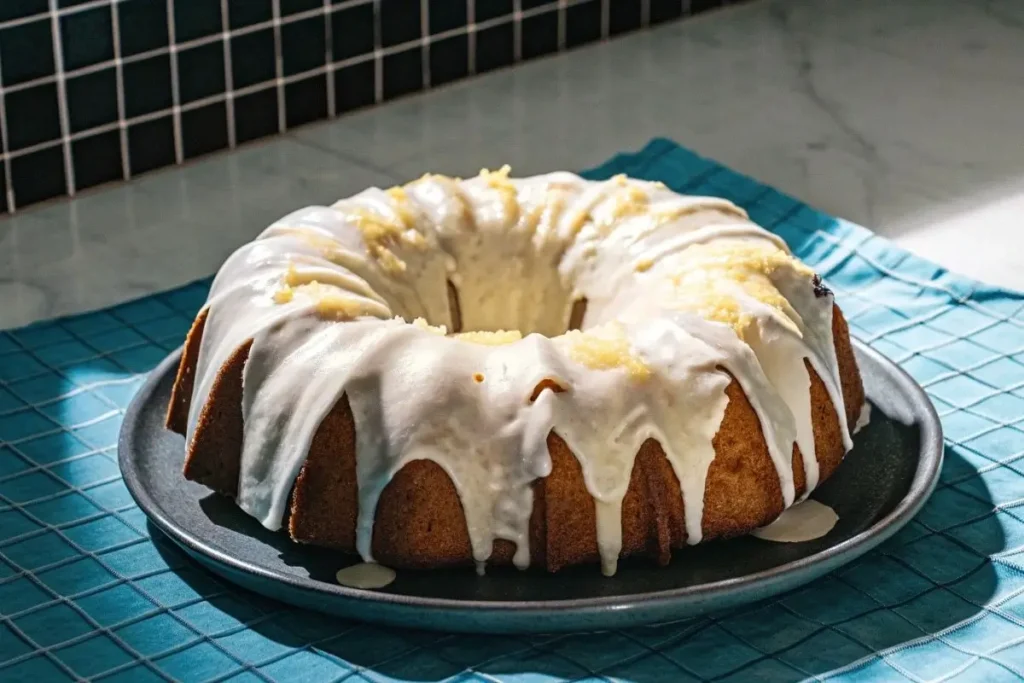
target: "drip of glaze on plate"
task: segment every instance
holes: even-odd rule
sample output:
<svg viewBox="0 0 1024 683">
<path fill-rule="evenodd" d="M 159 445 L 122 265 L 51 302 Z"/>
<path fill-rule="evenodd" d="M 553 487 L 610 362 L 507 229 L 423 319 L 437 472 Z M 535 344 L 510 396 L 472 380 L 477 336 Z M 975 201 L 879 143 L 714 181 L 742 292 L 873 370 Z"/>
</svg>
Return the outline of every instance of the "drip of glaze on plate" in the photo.
<svg viewBox="0 0 1024 683">
<path fill-rule="evenodd" d="M 855 425 L 854 424 L 853 433 L 855 435 L 870 424 L 871 414 L 872 408 L 869 402 L 865 401 L 862 407 Z"/>
<path fill-rule="evenodd" d="M 352 588 L 370 590 L 380 589 L 392 583 L 396 577 L 396 573 L 393 569 L 374 563 L 360 563 L 337 570 L 335 577 L 340 585 Z"/>
<path fill-rule="evenodd" d="M 763 540 L 784 543 L 800 543 L 818 539 L 828 534 L 838 521 L 838 516 L 832 508 L 813 499 L 808 499 L 787 509 L 772 523 L 754 531 L 750 535 Z"/>
</svg>

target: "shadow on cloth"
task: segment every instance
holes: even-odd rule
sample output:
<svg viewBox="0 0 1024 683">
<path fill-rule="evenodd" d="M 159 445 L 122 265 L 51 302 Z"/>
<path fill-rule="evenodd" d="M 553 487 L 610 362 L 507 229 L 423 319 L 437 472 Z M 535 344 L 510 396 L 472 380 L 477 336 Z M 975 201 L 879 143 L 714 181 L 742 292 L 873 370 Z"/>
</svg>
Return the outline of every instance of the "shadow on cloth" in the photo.
<svg viewBox="0 0 1024 683">
<path fill-rule="evenodd" d="M 326 672 L 352 667 L 401 681 L 441 681 L 473 671 L 490 676 L 530 673 L 575 680 L 601 676 L 642 683 L 737 676 L 748 679 L 771 675 L 775 680 L 798 680 L 831 672 L 859 662 L 896 674 L 871 653 L 895 648 L 885 659 L 896 663 L 916 652 L 899 648 L 985 615 L 984 605 L 998 588 L 997 565 L 970 548 L 982 548 L 989 554 L 1005 550 L 1006 539 L 983 485 L 974 487 L 968 499 L 943 484 L 916 519 L 877 550 L 834 573 L 793 592 L 763 602 L 712 615 L 664 625 L 585 634 L 523 635 L 446 634 L 369 625 L 294 608 L 234 587 L 225 589 L 240 599 L 217 606 L 255 632 L 244 662 L 267 672 L 287 664 L 298 650 Z M 990 510 L 967 523 L 939 530 L 944 508 L 967 505 Z M 946 448 L 943 482 L 959 482 L 960 473 L 975 470 L 955 448 Z M 169 543 L 157 543 L 161 553 L 180 555 Z M 198 579 L 193 571 L 181 574 L 186 582 Z M 218 506 L 213 496 L 202 504 Z M 288 540 L 275 544 L 285 550 Z"/>
</svg>

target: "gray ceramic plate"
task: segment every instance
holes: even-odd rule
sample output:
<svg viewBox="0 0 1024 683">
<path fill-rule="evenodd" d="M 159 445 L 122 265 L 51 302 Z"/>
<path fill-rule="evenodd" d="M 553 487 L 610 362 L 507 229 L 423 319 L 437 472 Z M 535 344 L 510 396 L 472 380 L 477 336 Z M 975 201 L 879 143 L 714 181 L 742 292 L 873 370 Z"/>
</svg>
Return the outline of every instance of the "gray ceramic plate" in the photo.
<svg viewBox="0 0 1024 683">
<path fill-rule="evenodd" d="M 798 587 L 850 561 L 889 538 L 916 514 L 934 488 L 943 455 L 940 423 L 926 395 L 902 370 L 876 353 L 857 344 L 857 356 L 873 411 L 871 423 L 855 437 L 855 447 L 835 474 L 812 496 L 834 508 L 840 520 L 827 536 L 807 543 L 779 544 L 748 537 L 705 544 L 679 551 L 667 568 L 642 560 L 622 562 L 617 576 L 605 579 L 595 567 L 583 567 L 554 574 L 496 570 L 478 578 L 472 569 L 429 572 L 400 572 L 396 581 L 380 592 L 339 587 L 332 576 L 354 559 L 322 549 L 294 544 L 283 534 L 268 531 L 226 499 L 182 477 L 184 438 L 165 430 L 162 423 L 180 353 L 173 354 L 154 370 L 129 407 L 119 438 L 119 461 L 128 489 L 153 523 L 203 565 L 241 586 L 291 604 L 360 620 L 450 631 L 487 632 L 536 632 L 595 630 L 669 621 L 761 599 Z"/>
</svg>

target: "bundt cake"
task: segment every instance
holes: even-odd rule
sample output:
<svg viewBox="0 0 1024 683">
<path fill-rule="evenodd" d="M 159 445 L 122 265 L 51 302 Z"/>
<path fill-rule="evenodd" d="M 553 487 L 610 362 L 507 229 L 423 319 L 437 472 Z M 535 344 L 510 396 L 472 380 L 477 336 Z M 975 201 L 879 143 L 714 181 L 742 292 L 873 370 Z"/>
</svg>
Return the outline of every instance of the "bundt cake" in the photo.
<svg viewBox="0 0 1024 683">
<path fill-rule="evenodd" d="M 645 553 L 666 564 L 673 550 L 705 540 L 745 534 L 770 522 L 831 474 L 852 445 L 850 430 L 865 400 L 844 318 L 821 280 L 776 237 L 750 221 L 744 211 L 722 198 L 678 196 L 663 185 L 620 176 L 598 183 L 564 172 L 513 180 L 505 168 L 466 180 L 428 174 L 399 188 L 367 190 L 329 206 L 304 208 L 281 219 L 227 259 L 187 337 L 168 411 L 167 426 L 187 437 L 184 476 L 229 497 L 270 530 L 285 527 L 293 540 L 358 553 L 363 559 L 402 569 L 499 564 L 556 569 L 597 561 L 609 576 L 621 557 Z"/>
</svg>

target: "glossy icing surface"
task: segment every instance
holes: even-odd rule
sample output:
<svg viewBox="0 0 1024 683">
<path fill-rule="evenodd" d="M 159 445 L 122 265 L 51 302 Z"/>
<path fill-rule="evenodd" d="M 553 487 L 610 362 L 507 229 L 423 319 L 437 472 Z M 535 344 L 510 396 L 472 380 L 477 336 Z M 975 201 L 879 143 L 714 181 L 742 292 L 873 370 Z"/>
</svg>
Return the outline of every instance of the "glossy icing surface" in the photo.
<svg viewBox="0 0 1024 683">
<path fill-rule="evenodd" d="M 212 284 L 187 434 L 190 440 L 219 368 L 241 344 L 253 340 L 243 378 L 243 445 L 237 504 L 271 530 L 280 528 L 290 492 L 319 424 L 340 398 L 347 395 L 355 421 L 359 513 L 356 548 L 369 563 L 376 501 L 393 475 L 410 460 L 429 459 L 448 472 L 462 501 L 474 558 L 482 570 L 497 538 L 516 543 L 515 565 L 529 565 L 528 524 L 533 504 L 531 482 L 552 469 L 545 439 L 553 429 L 576 455 L 596 507 L 598 545 L 605 574 L 614 573 L 621 546 L 621 506 L 637 451 L 648 437 L 659 441 L 680 482 L 688 542 L 700 542 L 704 489 L 731 376 L 739 382 L 759 418 L 788 508 L 795 501 L 792 444 L 801 446 L 809 492 L 817 484 L 807 360 L 821 378 L 835 406 L 847 449 L 851 448 L 831 330 L 832 297 L 776 237 L 752 223 L 741 209 L 723 199 L 679 196 L 659 184 L 619 177 L 597 183 L 561 172 L 517 180 L 504 169 L 463 181 L 429 175 L 390 191 L 372 188 L 327 207 L 308 207 L 284 217 L 228 258 Z M 587 302 L 579 330 L 567 330 L 579 301 Z"/>
</svg>

